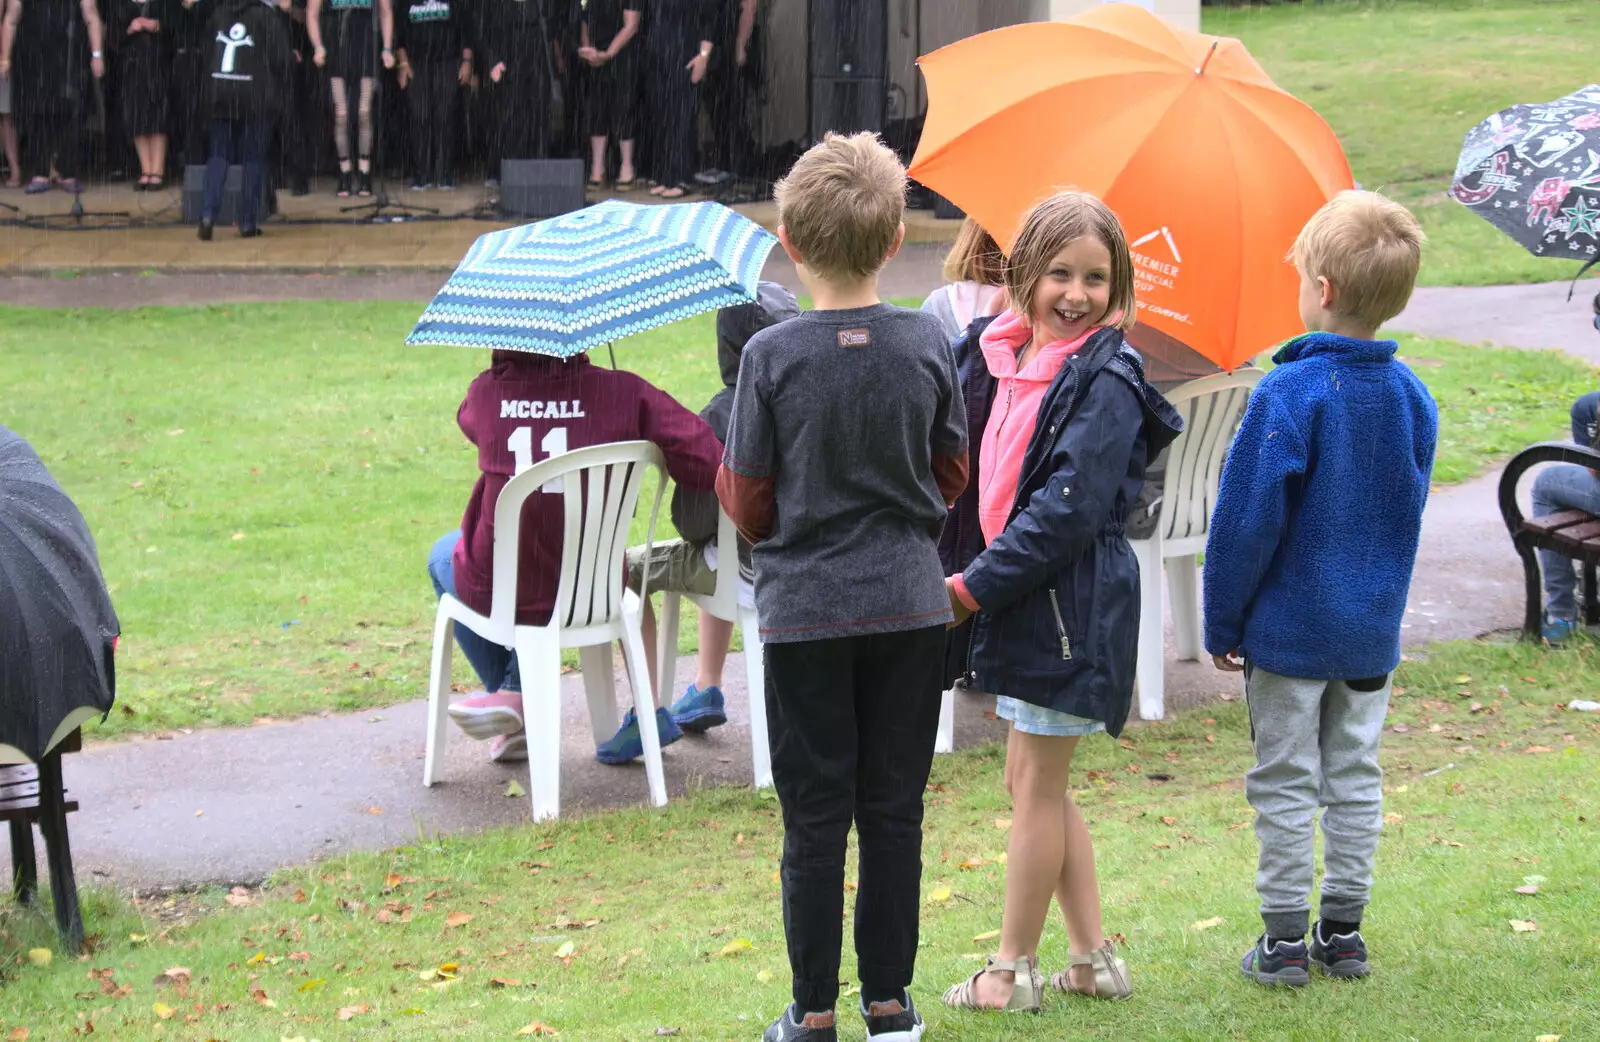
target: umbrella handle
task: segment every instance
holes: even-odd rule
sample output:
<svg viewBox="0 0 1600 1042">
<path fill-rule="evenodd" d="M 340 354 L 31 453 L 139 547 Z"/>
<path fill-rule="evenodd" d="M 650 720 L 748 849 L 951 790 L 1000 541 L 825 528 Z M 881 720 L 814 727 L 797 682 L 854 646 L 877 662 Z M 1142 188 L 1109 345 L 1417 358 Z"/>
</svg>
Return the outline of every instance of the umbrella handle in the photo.
<svg viewBox="0 0 1600 1042">
<path fill-rule="evenodd" d="M 1576 274 L 1570 286 L 1567 301 L 1571 302 L 1578 282 L 1587 271 L 1598 263 L 1600 263 L 1600 255 L 1586 261 Z"/>
<path fill-rule="evenodd" d="M 608 342 L 607 345 L 613 371 L 616 371 L 617 367 L 615 362 L 614 349 L 612 342 Z"/>
</svg>

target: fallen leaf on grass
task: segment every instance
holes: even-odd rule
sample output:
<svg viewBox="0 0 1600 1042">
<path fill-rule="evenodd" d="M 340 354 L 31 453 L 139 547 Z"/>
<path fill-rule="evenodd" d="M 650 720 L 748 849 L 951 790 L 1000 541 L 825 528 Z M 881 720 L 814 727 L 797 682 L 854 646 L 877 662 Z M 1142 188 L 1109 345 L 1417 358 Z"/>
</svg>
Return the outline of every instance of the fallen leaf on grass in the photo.
<svg viewBox="0 0 1600 1042">
<path fill-rule="evenodd" d="M 51 965 L 53 958 L 53 954 L 51 950 L 47 948 L 33 948 L 28 951 L 27 956 L 30 963 L 37 967 L 47 967 Z"/>
<path fill-rule="evenodd" d="M 1198 921 L 1192 924 L 1191 929 L 1195 931 L 1200 931 L 1207 930 L 1222 924 L 1225 921 L 1223 917 L 1218 916 L 1207 919 Z"/>
<path fill-rule="evenodd" d="M 1524 884 L 1537 886 L 1546 882 L 1548 877 L 1541 875 L 1524 875 L 1523 880 Z"/>
<path fill-rule="evenodd" d="M 469 913 L 461 912 L 453 912 L 446 916 L 445 923 L 446 927 L 452 929 L 463 926 L 472 921 L 473 915 Z"/>
<path fill-rule="evenodd" d="M 234 907 L 246 907 L 256 904 L 256 898 L 244 887 L 233 887 L 225 897 L 226 903 Z M 197 816 L 202 812 L 197 812 Z"/>
<path fill-rule="evenodd" d="M 297 991 L 301 993 L 308 993 L 324 986 L 326 982 L 324 978 L 314 978 L 304 982 L 297 987 Z"/>
<path fill-rule="evenodd" d="M 535 1021 L 518 1030 L 517 1036 L 549 1036 L 553 1037 L 558 1035 L 557 1030 L 541 1022 Z"/>
<path fill-rule="evenodd" d="M 774 978 L 773 972 L 769 969 L 763 968 L 757 972 L 756 977 L 757 982 L 763 984 L 770 983 Z"/>
<path fill-rule="evenodd" d="M 1172 826 L 1176 825 L 1176 818 L 1169 816 L 1163 816 L 1159 819 L 1161 823 L 1168 826 Z"/>
<path fill-rule="evenodd" d="M 1531 896 L 1539 893 L 1540 889 L 1538 885 L 1532 884 L 1526 885 L 1514 888 L 1514 892 L 1522 895 Z"/>
<path fill-rule="evenodd" d="M 574 943 L 570 940 L 563 943 L 555 952 L 554 957 L 561 960 L 565 960 L 569 959 L 574 955 L 576 948 Z"/>
<path fill-rule="evenodd" d="M 719 956 L 730 956 L 744 951 L 749 950 L 753 947 L 752 943 L 749 939 L 740 937 L 731 940 L 718 952 Z"/>
<path fill-rule="evenodd" d="M 951 887 L 947 885 L 943 885 L 935 888 L 928 894 L 927 903 L 941 903 L 950 901 L 953 895 Z"/>
<path fill-rule="evenodd" d="M 175 1009 L 162 1003 L 158 1002 L 152 1005 L 152 1010 L 159 1019 L 164 1020 L 170 1019 L 177 1013 Z"/>
<path fill-rule="evenodd" d="M 8 1042 L 25 1042 L 29 1038 L 30 1032 L 27 1027 L 18 1027 L 11 1032 L 8 1037 Z"/>
<path fill-rule="evenodd" d="M 675 1036 L 679 1034 L 681 1028 L 675 1027 L 658 1027 L 654 1033 L 657 1036 Z"/>
<path fill-rule="evenodd" d="M 996 818 L 993 823 L 996 828 L 1002 830 L 1010 829 L 1012 825 L 1012 819 L 1006 818 Z"/>
<path fill-rule="evenodd" d="M 340 1021 L 347 1021 L 356 1016 L 368 1013 L 370 1008 L 364 1004 L 341 1007 L 337 1012 L 337 1016 Z"/>
<path fill-rule="evenodd" d="M 1536 754 L 1554 752 L 1553 748 L 1547 746 L 1537 745 L 1531 745 L 1523 751 L 1526 754 Z"/>
<path fill-rule="evenodd" d="M 268 997 L 264 989 L 258 986 L 251 989 L 250 994 L 250 998 L 258 1004 L 266 1008 L 276 1008 L 276 1003 Z"/>
<path fill-rule="evenodd" d="M 508 798 L 519 798 L 524 797 L 528 794 L 515 778 L 509 780 L 503 795 Z"/>
<path fill-rule="evenodd" d="M 135 933 L 130 933 L 129 938 L 130 942 L 135 945 L 139 945 L 148 941 L 148 936 L 143 934 Z"/>
<path fill-rule="evenodd" d="M 520 978 L 495 977 L 490 979 L 488 983 L 491 988 L 517 988 L 521 987 L 523 982 Z"/>
<path fill-rule="evenodd" d="M 1534 932 L 1539 929 L 1538 924 L 1533 919 L 1523 920 L 1512 919 L 1508 920 L 1511 930 L 1518 933 L 1527 932 Z"/>
<path fill-rule="evenodd" d="M 1564 1036 L 1560 1034 L 1543 1034 L 1536 1037 L 1535 1042 L 1561 1042 Z"/>
<path fill-rule="evenodd" d="M 993 939 L 1000 935 L 1000 930 L 992 930 L 972 937 L 974 942 L 981 942 Z"/>
<path fill-rule="evenodd" d="M 1462 685 L 1471 683 L 1473 679 L 1471 675 L 1462 674 L 1453 679 L 1452 683 L 1456 685 Z"/>
</svg>

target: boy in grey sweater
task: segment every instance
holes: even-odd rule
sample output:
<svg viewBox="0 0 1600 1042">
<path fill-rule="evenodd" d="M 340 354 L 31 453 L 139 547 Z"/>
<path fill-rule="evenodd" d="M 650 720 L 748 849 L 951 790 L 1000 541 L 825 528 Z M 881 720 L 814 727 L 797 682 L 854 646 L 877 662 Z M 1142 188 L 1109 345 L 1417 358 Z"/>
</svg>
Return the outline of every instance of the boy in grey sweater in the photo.
<svg viewBox="0 0 1600 1042">
<path fill-rule="evenodd" d="M 902 241 L 906 176 L 894 154 L 872 135 L 830 136 L 803 156 L 777 189 L 781 239 L 817 309 L 755 335 L 744 349 L 718 491 L 722 505 L 754 546 L 755 589 L 762 630 L 773 775 L 786 827 L 781 879 L 794 1002 L 763 1035 L 766 1042 L 835 1042 L 847 837 L 853 821 L 859 836 L 860 876 L 854 932 L 868 1037 L 888 1042 L 920 1038 L 923 1024 L 909 997 L 918 936 L 923 801 L 939 714 L 946 623 L 952 619 L 936 542 L 950 503 L 967 484 L 966 420 L 953 354 L 935 317 L 879 302 L 878 272 Z"/>
</svg>

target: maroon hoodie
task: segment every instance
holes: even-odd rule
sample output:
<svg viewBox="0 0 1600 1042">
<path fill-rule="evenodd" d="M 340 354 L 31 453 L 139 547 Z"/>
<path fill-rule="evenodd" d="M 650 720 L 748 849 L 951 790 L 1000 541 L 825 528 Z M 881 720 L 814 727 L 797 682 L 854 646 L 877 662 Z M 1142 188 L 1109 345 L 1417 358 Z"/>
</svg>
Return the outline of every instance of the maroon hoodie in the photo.
<svg viewBox="0 0 1600 1042">
<path fill-rule="evenodd" d="M 495 351 L 491 368 L 474 379 L 458 412 L 458 425 L 478 450 L 479 476 L 461 523 L 463 535 L 452 559 L 458 598 L 470 608 L 487 616 L 491 605 L 495 504 L 501 491 L 517 470 L 518 456 L 525 456 L 524 468 L 557 453 L 607 443 L 647 439 L 663 451 L 669 476 L 690 493 L 712 491 L 723 449 L 709 425 L 670 396 L 633 373 L 595 367 L 585 355 L 566 360 L 517 352 Z M 516 620 L 519 625 L 544 625 L 552 614 L 559 578 L 565 516 L 559 501 L 534 492 L 524 505 Z"/>
</svg>

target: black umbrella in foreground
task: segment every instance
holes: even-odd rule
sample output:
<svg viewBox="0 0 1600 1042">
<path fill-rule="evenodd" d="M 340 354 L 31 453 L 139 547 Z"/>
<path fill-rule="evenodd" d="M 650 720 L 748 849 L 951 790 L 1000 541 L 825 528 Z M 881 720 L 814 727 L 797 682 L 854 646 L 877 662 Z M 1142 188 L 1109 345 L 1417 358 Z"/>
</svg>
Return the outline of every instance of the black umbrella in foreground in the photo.
<svg viewBox="0 0 1600 1042">
<path fill-rule="evenodd" d="M 109 712 L 114 700 L 114 644 L 120 628 L 103 580 L 93 539 L 80 512 L 51 476 L 26 440 L 0 425 L 0 762 L 37 761 L 86 720 Z"/>
</svg>

